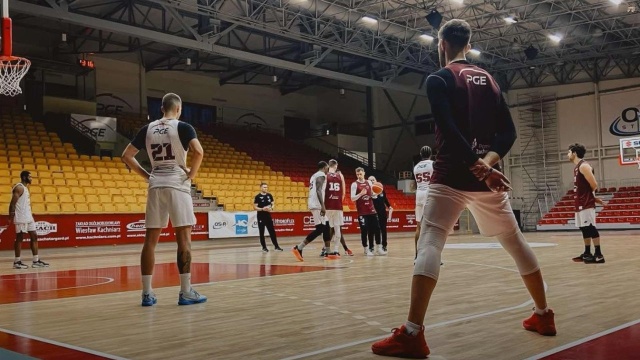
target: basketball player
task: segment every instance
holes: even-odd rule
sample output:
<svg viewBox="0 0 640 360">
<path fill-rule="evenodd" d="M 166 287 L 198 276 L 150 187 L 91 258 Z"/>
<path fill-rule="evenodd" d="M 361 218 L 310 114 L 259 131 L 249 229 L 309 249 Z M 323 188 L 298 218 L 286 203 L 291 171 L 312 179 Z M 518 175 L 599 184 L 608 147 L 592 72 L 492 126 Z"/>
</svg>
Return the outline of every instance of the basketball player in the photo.
<svg viewBox="0 0 640 360">
<path fill-rule="evenodd" d="M 267 192 L 269 186 L 265 183 L 261 183 L 261 192 L 255 196 L 254 203 L 254 208 L 257 212 L 257 216 L 260 242 L 264 253 L 268 253 L 269 251 L 266 245 L 265 236 L 264 237 L 265 227 L 268 230 L 270 238 L 276 251 L 283 251 L 283 249 L 279 247 L 271 215 L 271 211 L 273 211 L 274 199 L 272 195 Z"/>
<path fill-rule="evenodd" d="M 21 249 L 23 238 L 23 234 L 28 233 L 30 237 L 30 245 L 33 258 L 32 263 L 33 268 L 49 267 L 49 264 L 39 259 L 38 250 L 37 232 L 31 208 L 29 187 L 32 182 L 32 177 L 29 171 L 24 170 L 20 174 L 21 182 L 14 185 L 12 189 L 12 196 L 9 208 L 9 224 L 14 223 L 16 231 L 16 237 L 14 245 L 14 249 L 15 257 L 13 265 L 13 269 L 27 269 L 29 266 L 21 261 Z"/>
<path fill-rule="evenodd" d="M 391 211 L 393 210 L 384 190 L 383 188 L 382 193 L 376 195 L 374 194 L 372 198 L 373 199 L 374 207 L 376 211 L 380 229 L 382 247 L 385 252 L 387 252 L 387 223 L 388 219 L 387 212 L 387 207 Z M 370 176 L 368 179 L 371 183 L 375 183 L 377 181 L 374 176 Z"/>
<path fill-rule="evenodd" d="M 334 251 L 330 252 L 332 255 L 339 256 L 339 244 L 341 237 L 341 226 L 344 225 L 343 210 L 343 199 L 345 194 L 345 190 L 344 186 L 345 182 L 342 174 L 337 172 L 338 162 L 332 158 L 328 163 L 329 169 L 326 178 L 326 188 L 324 202 L 326 209 L 326 216 L 328 220 L 329 227 L 333 230 L 333 235 L 332 239 L 334 246 Z M 328 247 L 326 251 L 331 251 Z"/>
<path fill-rule="evenodd" d="M 516 132 L 509 110 L 495 81 L 490 74 L 466 61 L 465 55 L 470 49 L 471 27 L 463 20 L 453 19 L 443 25 L 439 31 L 439 47 L 440 63 L 444 68 L 430 75 L 426 81 L 428 97 L 436 124 L 436 140 L 439 151 L 434 164 L 434 171 L 424 210 L 411 290 L 411 303 L 407 323 L 394 331 L 393 335 L 372 345 L 373 353 L 388 356 L 426 358 L 430 352 L 424 337 L 424 317 L 439 275 L 441 254 L 449 232 L 466 206 L 470 209 L 483 236 L 497 237 L 503 247 L 513 258 L 524 282 L 535 303 L 534 313 L 522 323 L 524 328 L 542 335 L 555 335 L 554 314 L 547 306 L 543 280 L 536 257 L 521 233 L 511 208 L 506 191 L 510 189 L 509 181 L 499 170 L 499 160 L 508 153 L 516 138 Z"/>
<path fill-rule="evenodd" d="M 586 150 L 585 146 L 581 144 L 576 143 L 569 146 L 567 155 L 569 160 L 575 164 L 574 173 L 575 218 L 575 224 L 582 232 L 585 248 L 584 253 L 572 259 L 574 262 L 584 262 L 585 264 L 600 263 L 604 263 L 605 259 L 601 252 L 599 232 L 596 227 L 596 219 L 595 204 L 598 203 L 603 205 L 602 200 L 595 197 L 595 191 L 597 188 L 597 183 L 594 175 L 594 171 L 590 164 L 583 160 Z M 595 249 L 594 255 L 591 255 L 590 247 L 592 241 Z"/>
<path fill-rule="evenodd" d="M 421 223 L 430 183 L 433 172 L 433 162 L 431 159 L 432 151 L 429 146 L 423 146 L 420 150 L 421 161 L 417 164 L 415 166 L 413 171 L 416 182 L 416 197 L 415 218 L 417 226 L 416 229 L 415 238 L 416 258 L 417 256 L 417 244 L 421 229 Z"/>
<path fill-rule="evenodd" d="M 170 219 L 175 230 L 177 243 L 177 264 L 180 275 L 180 290 L 178 300 L 178 305 L 189 305 L 205 302 L 207 297 L 199 294 L 191 286 L 190 274 L 191 262 L 191 231 L 196 222 L 191 195 L 191 182 L 196 176 L 203 159 L 203 149 L 192 126 L 179 120 L 183 104 L 179 96 L 170 92 L 162 98 L 163 118 L 153 121 L 141 128 L 133 140 L 126 148 L 121 159 L 127 166 L 145 179 L 149 184 L 145 218 L 146 234 L 141 256 L 142 294 L 142 306 L 152 306 L 158 301 L 152 290 L 152 277 L 155 261 L 155 249 L 160 237 L 162 229 L 167 227 Z M 145 148 L 151 162 L 152 170 L 150 174 L 140 166 L 134 155 Z M 187 151 L 192 150 L 191 169 L 186 168 Z"/>
<path fill-rule="evenodd" d="M 292 248 L 292 252 L 298 261 L 304 261 L 302 254 L 303 248 L 320 235 L 323 235 L 324 245 L 326 249 L 330 249 L 330 243 L 331 239 L 330 234 L 329 227 L 326 223 L 326 209 L 324 200 L 325 196 L 327 174 L 329 167 L 325 161 L 318 162 L 318 168 L 317 172 L 313 174 L 310 180 L 308 207 L 311 212 L 315 226 L 315 230 L 308 234 L 304 241 Z M 332 259 L 337 258 L 334 254 L 327 253 L 325 257 Z"/>
<path fill-rule="evenodd" d="M 351 186 L 351 200 L 355 202 L 360 222 L 360 226 L 366 228 L 369 242 L 369 248 L 363 239 L 362 243 L 364 250 L 364 254 L 370 256 L 373 249 L 370 248 L 374 238 L 377 246 L 372 255 L 386 255 L 386 251 L 383 250 L 381 242 L 381 235 L 376 211 L 373 204 L 372 193 L 372 183 L 365 179 L 365 170 L 360 167 L 355 170 L 357 179 Z"/>
</svg>

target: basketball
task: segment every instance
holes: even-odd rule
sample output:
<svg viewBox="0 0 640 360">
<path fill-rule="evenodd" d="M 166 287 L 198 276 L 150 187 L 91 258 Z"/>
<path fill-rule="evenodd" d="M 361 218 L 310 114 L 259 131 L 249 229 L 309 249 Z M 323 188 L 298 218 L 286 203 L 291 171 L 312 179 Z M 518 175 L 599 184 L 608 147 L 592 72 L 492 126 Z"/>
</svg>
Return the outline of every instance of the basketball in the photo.
<svg viewBox="0 0 640 360">
<path fill-rule="evenodd" d="M 383 185 L 379 182 L 374 182 L 372 186 L 372 190 L 373 194 L 377 195 L 381 193 L 382 193 L 383 189 Z"/>
</svg>

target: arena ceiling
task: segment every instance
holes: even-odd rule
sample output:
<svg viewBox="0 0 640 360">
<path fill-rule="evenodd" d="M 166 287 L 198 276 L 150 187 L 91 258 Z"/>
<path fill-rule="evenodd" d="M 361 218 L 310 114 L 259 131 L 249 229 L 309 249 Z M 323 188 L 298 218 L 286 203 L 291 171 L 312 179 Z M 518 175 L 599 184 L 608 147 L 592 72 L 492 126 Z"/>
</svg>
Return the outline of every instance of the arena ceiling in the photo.
<svg viewBox="0 0 640 360">
<path fill-rule="evenodd" d="M 137 53 L 147 71 L 174 70 L 196 71 L 217 74 L 221 84 L 276 84 L 284 94 L 315 85 L 337 87 L 347 84 L 379 87 L 422 95 L 424 77 L 437 69 L 437 22 L 459 17 L 468 20 L 474 31 L 471 45 L 480 53 L 468 57 L 495 75 L 504 90 L 536 86 L 640 76 L 640 1 L 608 0 L 434 0 L 147 0 L 10 0 L 10 9 L 15 25 L 67 33 L 67 46 L 58 55 L 97 53 Z"/>
</svg>

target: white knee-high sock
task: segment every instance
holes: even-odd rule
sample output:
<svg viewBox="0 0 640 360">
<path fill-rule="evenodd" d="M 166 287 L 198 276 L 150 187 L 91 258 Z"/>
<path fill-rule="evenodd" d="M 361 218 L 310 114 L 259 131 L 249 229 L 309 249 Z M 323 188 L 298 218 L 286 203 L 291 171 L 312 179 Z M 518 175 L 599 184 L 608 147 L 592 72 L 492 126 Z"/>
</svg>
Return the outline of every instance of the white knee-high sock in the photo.
<svg viewBox="0 0 640 360">
<path fill-rule="evenodd" d="M 333 239 L 334 247 L 334 251 L 339 252 L 339 248 L 341 235 L 341 227 L 339 226 L 335 226 L 334 228 L 335 232 L 332 241 Z"/>
</svg>

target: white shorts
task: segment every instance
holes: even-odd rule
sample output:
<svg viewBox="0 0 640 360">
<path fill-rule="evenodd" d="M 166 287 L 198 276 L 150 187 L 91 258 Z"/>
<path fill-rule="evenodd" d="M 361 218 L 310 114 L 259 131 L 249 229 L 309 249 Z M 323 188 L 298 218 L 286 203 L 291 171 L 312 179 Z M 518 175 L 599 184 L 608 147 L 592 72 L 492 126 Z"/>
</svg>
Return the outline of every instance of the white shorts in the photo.
<svg viewBox="0 0 640 360">
<path fill-rule="evenodd" d="M 154 188 L 148 190 L 148 196 L 146 208 L 145 227 L 151 229 L 166 228 L 170 219 L 173 227 L 193 226 L 197 223 L 193 209 L 193 201 L 190 194 L 176 189 L 168 188 Z"/>
<path fill-rule="evenodd" d="M 344 226 L 343 210 L 327 210 L 326 213 L 326 218 L 329 222 L 330 227 L 340 226 Z"/>
<path fill-rule="evenodd" d="M 508 194 L 504 192 L 497 193 L 493 192 L 474 192 L 462 191 L 440 184 L 431 184 L 429 190 L 426 204 L 424 208 L 424 214 L 421 224 L 424 230 L 425 225 L 431 225 L 451 232 L 463 209 L 468 208 L 475 219 L 481 234 L 488 237 L 493 237 L 498 235 L 515 233 L 519 228 L 508 198 Z"/>
<path fill-rule="evenodd" d="M 423 214 L 428 194 L 428 191 L 418 190 L 416 193 L 416 202 L 415 213 L 416 221 L 421 221 L 422 219 Z"/>
<path fill-rule="evenodd" d="M 321 211 L 320 209 L 313 209 L 315 210 L 310 210 L 313 219 L 314 225 L 325 224 L 325 223 L 327 220 L 326 214 L 325 216 L 320 215 Z"/>
<path fill-rule="evenodd" d="M 15 223 L 16 234 L 17 233 L 24 233 L 35 232 L 36 230 L 35 222 L 31 222 L 27 223 Z"/>
<path fill-rule="evenodd" d="M 576 227 L 580 228 L 581 227 L 585 227 L 591 225 L 596 226 L 596 215 L 595 208 L 588 208 L 575 213 L 575 223 Z"/>
</svg>

